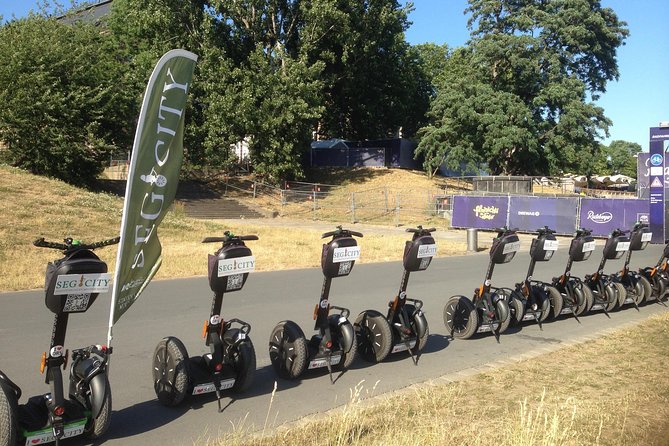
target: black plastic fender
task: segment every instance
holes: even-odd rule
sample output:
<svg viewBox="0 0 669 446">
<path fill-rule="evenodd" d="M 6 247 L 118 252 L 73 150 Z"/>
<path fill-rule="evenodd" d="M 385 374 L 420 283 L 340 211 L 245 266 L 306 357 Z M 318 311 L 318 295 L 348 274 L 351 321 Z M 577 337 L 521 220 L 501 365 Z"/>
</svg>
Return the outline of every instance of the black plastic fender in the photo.
<svg viewBox="0 0 669 446">
<path fill-rule="evenodd" d="M 330 315 L 329 319 L 331 329 L 335 329 L 338 334 L 340 345 L 343 351 L 347 354 L 351 349 L 355 341 L 356 343 L 354 328 L 350 321 L 342 316 L 338 315 Z"/>
<path fill-rule="evenodd" d="M 106 393 L 110 391 L 109 383 L 105 372 L 101 372 L 92 378 L 89 385 L 91 393 L 90 398 L 92 417 L 94 420 L 98 417 L 103 406 L 105 399 Z"/>
<path fill-rule="evenodd" d="M 97 418 L 103 406 L 106 394 L 110 390 L 105 368 L 101 367 L 100 360 L 94 357 L 89 357 L 79 362 L 74 368 L 74 375 L 85 383 L 87 382 L 90 390 L 90 395 L 88 399 L 93 420 Z M 85 398 L 87 395 L 80 395 Z M 76 388 L 79 386 L 73 386 Z"/>
<path fill-rule="evenodd" d="M 416 331 L 417 338 L 420 339 L 424 337 L 427 331 L 428 327 L 428 323 L 426 318 L 424 314 L 421 310 L 415 310 L 413 317 L 415 323 Z"/>
<path fill-rule="evenodd" d="M 505 298 L 505 297 L 498 294 L 495 294 L 492 299 L 495 307 L 496 312 L 496 316 L 500 323 L 506 321 L 510 315 L 510 311 L 508 303 Z"/>
</svg>

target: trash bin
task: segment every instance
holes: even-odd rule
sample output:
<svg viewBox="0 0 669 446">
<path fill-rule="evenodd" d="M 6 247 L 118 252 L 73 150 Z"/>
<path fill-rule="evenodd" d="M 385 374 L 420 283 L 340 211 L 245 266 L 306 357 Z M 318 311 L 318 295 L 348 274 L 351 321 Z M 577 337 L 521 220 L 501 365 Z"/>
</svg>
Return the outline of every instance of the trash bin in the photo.
<svg viewBox="0 0 669 446">
<path fill-rule="evenodd" d="M 467 251 L 470 252 L 477 252 L 478 250 L 478 233 L 476 228 L 469 228 L 466 230 L 467 236 Z"/>
</svg>

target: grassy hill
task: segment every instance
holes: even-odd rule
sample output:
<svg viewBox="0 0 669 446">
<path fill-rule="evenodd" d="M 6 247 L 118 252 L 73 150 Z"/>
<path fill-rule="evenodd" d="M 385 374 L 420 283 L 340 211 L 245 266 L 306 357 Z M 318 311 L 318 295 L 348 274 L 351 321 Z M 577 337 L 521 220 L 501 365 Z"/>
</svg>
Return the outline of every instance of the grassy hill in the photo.
<svg viewBox="0 0 669 446">
<path fill-rule="evenodd" d="M 46 263 L 59 257 L 55 251 L 33 247 L 32 241 L 40 237 L 53 241 L 59 241 L 68 236 L 88 242 L 117 236 L 120 229 L 123 201 L 119 197 L 104 193 L 94 193 L 74 187 L 60 181 L 37 176 L 0 164 L 0 209 L 2 216 L 0 223 L 0 267 L 5 273 L 0 278 L 0 291 L 4 291 L 39 288 L 43 286 Z M 257 259 L 258 271 L 319 266 L 320 261 L 321 231 L 292 220 L 284 221 L 284 227 L 250 224 L 242 220 L 197 220 L 186 217 L 180 205 L 173 207 L 159 227 L 158 233 L 163 247 L 163 264 L 156 278 L 183 277 L 206 274 L 206 254 L 212 252 L 215 247 L 199 243 L 206 236 L 222 235 L 224 231 L 230 230 L 234 233 L 255 234 L 261 237 L 259 241 L 249 243 Z M 364 238 L 361 263 L 379 261 L 400 260 L 406 235 L 370 234 Z M 439 249 L 439 255 L 458 254 L 464 253 L 465 245 L 442 242 Z M 95 252 L 114 270 L 116 247 L 107 247 Z M 347 224 L 346 220 L 338 222 Z"/>
</svg>

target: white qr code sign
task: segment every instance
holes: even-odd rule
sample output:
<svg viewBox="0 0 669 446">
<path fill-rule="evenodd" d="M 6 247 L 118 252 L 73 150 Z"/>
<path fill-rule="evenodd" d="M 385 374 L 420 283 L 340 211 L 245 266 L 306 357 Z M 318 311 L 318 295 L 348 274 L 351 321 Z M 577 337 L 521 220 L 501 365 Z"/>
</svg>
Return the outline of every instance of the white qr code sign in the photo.
<svg viewBox="0 0 669 446">
<path fill-rule="evenodd" d="M 229 291 L 238 290 L 242 288 L 243 284 L 243 279 L 244 275 L 242 274 L 234 274 L 227 277 L 227 285 L 226 290 Z"/>
<path fill-rule="evenodd" d="M 64 305 L 63 312 L 81 312 L 87 310 L 90 298 L 90 293 L 82 293 L 78 294 L 68 294 Z"/>
</svg>

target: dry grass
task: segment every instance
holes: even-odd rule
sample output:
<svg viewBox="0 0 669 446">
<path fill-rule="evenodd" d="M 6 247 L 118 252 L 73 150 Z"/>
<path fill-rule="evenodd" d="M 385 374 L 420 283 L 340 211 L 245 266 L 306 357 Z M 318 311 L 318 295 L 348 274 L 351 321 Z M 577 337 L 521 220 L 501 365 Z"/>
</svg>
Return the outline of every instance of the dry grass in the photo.
<svg viewBox="0 0 669 446">
<path fill-rule="evenodd" d="M 345 407 L 281 427 L 269 435 L 254 434 L 242 426 L 211 445 L 246 446 L 368 445 L 373 446 L 440 445 L 481 445 L 504 446 L 557 445 L 669 445 L 669 381 L 666 376 L 669 360 L 669 314 L 665 313 L 645 321 L 634 328 L 621 330 L 600 339 L 499 368 L 450 384 L 431 383 L 413 386 L 389 396 L 382 396 L 359 403 L 360 397 L 367 393 L 362 383 L 352 391 L 351 400 Z"/>
<path fill-rule="evenodd" d="M 0 267 L 5 273 L 0 278 L 0 291 L 4 291 L 39 288 L 43 285 L 45 264 L 58 256 L 54 251 L 34 248 L 30 242 L 39 237 L 58 242 L 68 235 L 88 242 L 116 236 L 119 230 L 123 204 L 120 198 L 107 194 L 94 193 L 75 188 L 60 181 L 47 179 L 28 174 L 20 170 L 0 165 L 0 211 L 2 215 L 0 226 Z M 248 225 L 242 220 L 226 221 L 198 220 L 187 218 L 181 206 L 174 206 L 160 226 L 158 232 L 163 248 L 163 264 L 156 278 L 183 277 L 206 274 L 206 254 L 214 251 L 215 246 L 198 243 L 206 236 L 221 235 L 227 230 L 241 234 L 257 234 L 261 240 L 249 243 L 257 259 L 258 271 L 319 266 L 322 241 L 318 230 L 301 228 L 297 222 L 294 227 L 279 228 Z M 368 234 L 360 243 L 362 250 L 361 263 L 396 260 L 400 260 L 406 236 Z M 466 246 L 462 243 L 451 243 L 444 241 L 439 246 L 439 256 L 464 253 Z M 116 247 L 109 247 L 96 251 L 109 265 L 111 271 L 115 267 Z"/>
</svg>

